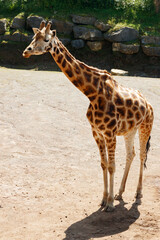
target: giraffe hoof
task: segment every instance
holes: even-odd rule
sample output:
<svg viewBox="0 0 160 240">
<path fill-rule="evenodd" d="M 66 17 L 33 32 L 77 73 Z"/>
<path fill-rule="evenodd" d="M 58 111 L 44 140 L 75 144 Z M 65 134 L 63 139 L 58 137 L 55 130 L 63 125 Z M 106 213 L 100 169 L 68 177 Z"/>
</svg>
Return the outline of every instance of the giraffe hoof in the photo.
<svg viewBox="0 0 160 240">
<path fill-rule="evenodd" d="M 135 198 L 137 199 L 141 199 L 143 197 L 142 193 L 136 193 Z"/>
<path fill-rule="evenodd" d="M 122 195 L 116 194 L 115 196 L 115 200 L 122 200 Z"/>
<path fill-rule="evenodd" d="M 107 203 L 107 201 L 103 199 L 102 198 L 101 207 L 105 207 Z"/>
<path fill-rule="evenodd" d="M 115 209 L 115 207 L 111 205 L 107 205 L 104 210 L 104 211 L 109 212 L 113 212 Z"/>
</svg>

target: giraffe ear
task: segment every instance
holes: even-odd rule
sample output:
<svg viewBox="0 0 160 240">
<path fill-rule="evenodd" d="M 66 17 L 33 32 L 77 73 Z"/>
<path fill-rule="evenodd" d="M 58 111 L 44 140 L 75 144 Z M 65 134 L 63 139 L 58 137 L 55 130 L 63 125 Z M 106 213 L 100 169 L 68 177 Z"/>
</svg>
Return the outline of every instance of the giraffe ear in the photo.
<svg viewBox="0 0 160 240">
<path fill-rule="evenodd" d="M 55 37 L 56 35 L 56 30 L 52 30 L 52 36 Z"/>
<path fill-rule="evenodd" d="M 34 33 L 35 34 L 39 32 L 40 30 L 37 28 L 32 28 L 32 29 Z"/>
</svg>

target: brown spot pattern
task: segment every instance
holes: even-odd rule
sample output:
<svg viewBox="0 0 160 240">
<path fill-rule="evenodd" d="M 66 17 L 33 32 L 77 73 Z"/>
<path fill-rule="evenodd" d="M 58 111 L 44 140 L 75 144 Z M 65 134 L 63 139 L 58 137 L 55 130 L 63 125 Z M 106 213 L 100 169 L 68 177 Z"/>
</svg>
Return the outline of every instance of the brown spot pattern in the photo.
<svg viewBox="0 0 160 240">
<path fill-rule="evenodd" d="M 98 86 L 99 78 L 95 77 L 93 77 L 93 84 L 97 89 Z"/>
<path fill-rule="evenodd" d="M 66 60 L 64 59 L 62 63 L 62 67 L 65 68 L 66 64 Z"/>
<path fill-rule="evenodd" d="M 103 111 L 105 110 L 106 106 L 106 101 L 104 97 L 99 97 L 98 100 L 98 105 L 100 110 Z"/>
<path fill-rule="evenodd" d="M 113 89 L 114 88 L 111 88 L 108 84 L 106 87 L 106 96 L 107 100 L 111 100 L 112 99 Z"/>
<path fill-rule="evenodd" d="M 140 107 L 140 109 L 142 113 L 143 116 L 145 113 L 145 108 L 142 104 Z"/>
<path fill-rule="evenodd" d="M 131 107 L 133 103 L 132 100 L 133 99 L 127 99 L 126 101 L 126 105 L 127 107 Z"/>
<path fill-rule="evenodd" d="M 135 106 L 133 106 L 132 109 L 133 111 L 137 111 L 139 109 Z"/>
<path fill-rule="evenodd" d="M 84 77 L 85 77 L 88 82 L 91 82 L 91 74 L 86 72 L 83 72 Z"/>
<path fill-rule="evenodd" d="M 95 121 L 95 125 L 96 123 L 97 125 L 101 123 L 102 121 L 103 120 L 96 119 Z"/>
<path fill-rule="evenodd" d="M 133 103 L 137 106 L 139 106 L 139 102 L 137 100 Z"/>
<path fill-rule="evenodd" d="M 88 111 L 87 114 L 87 118 L 92 122 L 93 122 L 93 118 L 92 111 Z"/>
<path fill-rule="evenodd" d="M 97 137 L 97 134 L 94 130 L 93 133 L 93 137 Z"/>
<path fill-rule="evenodd" d="M 95 117 L 99 117 L 99 118 L 103 117 L 103 112 L 100 112 L 96 111 L 95 113 Z"/>
<path fill-rule="evenodd" d="M 141 114 L 138 112 L 136 112 L 135 116 L 137 121 L 139 121 L 141 117 Z"/>
<path fill-rule="evenodd" d="M 111 129 L 115 126 L 116 122 L 116 120 L 114 119 L 112 119 L 107 126 L 107 128 Z"/>
<path fill-rule="evenodd" d="M 101 130 L 105 130 L 105 125 L 103 124 L 99 126 L 100 131 Z"/>
<path fill-rule="evenodd" d="M 105 134 L 107 137 L 111 137 L 111 132 L 107 130 L 106 132 L 105 130 Z"/>
<path fill-rule="evenodd" d="M 111 119 L 109 117 L 105 117 L 104 120 L 105 124 L 106 123 Z"/>
<path fill-rule="evenodd" d="M 103 81 L 107 80 L 107 75 L 102 75 L 101 78 Z"/>
<path fill-rule="evenodd" d="M 96 96 L 90 96 L 92 97 L 88 97 L 91 102 L 95 100 L 96 98 Z"/>
<path fill-rule="evenodd" d="M 66 53 L 65 54 L 66 60 L 71 63 L 73 62 L 73 61 L 70 56 Z"/>
<path fill-rule="evenodd" d="M 63 55 L 62 54 L 58 56 L 57 62 L 60 64 L 63 58 Z"/>
<path fill-rule="evenodd" d="M 82 77 L 77 77 L 77 80 L 80 86 L 84 85 L 84 81 L 83 81 Z"/>
<path fill-rule="evenodd" d="M 76 73 L 79 74 L 81 73 L 81 71 L 77 64 L 76 63 L 74 68 Z"/>
<path fill-rule="evenodd" d="M 127 119 L 129 119 L 133 117 L 133 114 L 131 110 L 128 110 L 127 113 Z"/>
<path fill-rule="evenodd" d="M 64 50 L 61 46 L 60 50 L 63 54 Z"/>
<path fill-rule="evenodd" d="M 107 108 L 107 112 L 105 113 L 111 117 L 114 117 L 115 115 L 115 107 L 113 103 L 111 102 L 109 102 Z"/>
<path fill-rule="evenodd" d="M 79 85 L 77 81 L 78 80 L 73 80 L 72 83 L 77 87 L 79 87 Z"/>
<path fill-rule="evenodd" d="M 117 108 L 117 112 L 119 113 L 120 117 L 124 118 L 125 116 L 126 109 L 123 107 L 119 108 Z"/>
<path fill-rule="evenodd" d="M 72 68 L 69 68 L 65 70 L 65 71 L 69 78 L 70 76 L 70 78 L 73 77 L 73 73 L 71 69 Z"/>
<path fill-rule="evenodd" d="M 116 92 L 114 100 L 116 105 L 120 106 L 123 105 L 124 105 L 124 101 L 122 97 L 117 93 Z"/>
<path fill-rule="evenodd" d="M 128 121 L 129 127 L 128 126 L 129 129 L 133 128 L 135 124 L 134 121 Z"/>
<path fill-rule="evenodd" d="M 60 51 L 59 50 L 57 47 L 56 52 L 57 56 L 58 55 Z"/>
<path fill-rule="evenodd" d="M 87 97 L 88 96 L 92 94 L 96 93 L 96 90 L 91 86 L 87 85 L 84 91 L 84 93 Z"/>
<path fill-rule="evenodd" d="M 115 135 L 116 130 L 117 132 L 117 127 L 116 127 L 112 130 Z"/>
<path fill-rule="evenodd" d="M 102 82 L 100 82 L 98 92 L 99 94 L 103 94 L 103 86 Z"/>
</svg>

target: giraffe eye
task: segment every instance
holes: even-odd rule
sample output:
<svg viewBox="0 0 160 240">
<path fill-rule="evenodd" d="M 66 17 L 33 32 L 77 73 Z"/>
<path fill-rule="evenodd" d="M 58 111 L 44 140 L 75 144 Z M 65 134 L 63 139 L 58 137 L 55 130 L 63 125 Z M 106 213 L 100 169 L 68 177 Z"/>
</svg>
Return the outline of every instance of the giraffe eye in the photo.
<svg viewBox="0 0 160 240">
<path fill-rule="evenodd" d="M 44 39 L 44 42 L 48 42 L 50 40 Z"/>
</svg>

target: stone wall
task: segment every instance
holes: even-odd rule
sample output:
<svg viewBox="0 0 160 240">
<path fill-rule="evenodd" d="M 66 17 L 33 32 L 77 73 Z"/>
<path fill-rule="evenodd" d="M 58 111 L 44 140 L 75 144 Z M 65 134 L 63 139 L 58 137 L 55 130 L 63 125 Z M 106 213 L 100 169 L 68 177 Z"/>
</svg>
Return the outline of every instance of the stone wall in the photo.
<svg viewBox="0 0 160 240">
<path fill-rule="evenodd" d="M 116 31 L 112 31 L 112 27 L 110 25 L 100 21 L 94 17 L 73 15 L 71 17 L 71 21 L 63 21 L 55 19 L 49 19 L 52 23 L 52 29 L 57 29 L 57 34 L 64 44 L 65 45 L 71 44 L 72 47 L 76 49 L 84 48 L 86 44 L 92 51 L 100 51 L 104 46 L 110 42 L 112 45 L 112 52 L 120 52 L 127 55 L 131 55 L 137 53 L 141 50 L 148 56 L 153 56 L 160 57 L 160 37 L 148 36 L 141 36 L 137 30 L 128 27 L 124 27 Z M 39 27 L 42 20 L 46 20 L 40 16 L 29 16 L 26 18 L 23 16 L 17 15 L 19 16 L 14 17 L 11 23 L 9 24 L 6 19 L 0 19 L 0 42 L 3 41 L 31 42 L 33 36 L 32 29 L 34 27 Z M 12 34 L 6 32 L 9 27 L 12 33 Z M 24 34 L 25 30 L 28 34 Z"/>
</svg>

